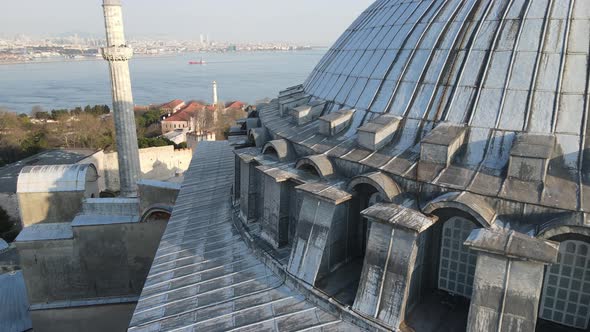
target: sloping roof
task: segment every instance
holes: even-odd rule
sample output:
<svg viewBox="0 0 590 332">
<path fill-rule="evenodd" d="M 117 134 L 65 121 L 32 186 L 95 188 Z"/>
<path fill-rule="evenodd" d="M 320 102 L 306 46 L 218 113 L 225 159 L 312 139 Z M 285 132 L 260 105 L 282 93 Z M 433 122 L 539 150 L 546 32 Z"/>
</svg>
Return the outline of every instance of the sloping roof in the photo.
<svg viewBox="0 0 590 332">
<path fill-rule="evenodd" d="M 161 242 L 130 324 L 129 331 L 228 331 L 262 331 L 271 330 L 286 331 L 321 330 L 354 331 L 359 330 L 307 301 L 304 296 L 287 287 L 283 279 L 276 275 L 259 260 L 240 236 L 232 221 L 232 205 L 229 200 L 233 180 L 234 156 L 228 142 L 203 142 L 197 147 L 196 154 L 187 173 L 171 217 Z"/>
<path fill-rule="evenodd" d="M 98 152 L 97 150 L 89 149 L 59 149 L 54 150 L 48 150 L 9 165 L 0 168 L 0 192 L 16 193 L 17 179 L 20 172 L 25 166 L 46 165 L 56 165 L 73 164 L 79 162 L 88 157 L 89 157 Z"/>
<path fill-rule="evenodd" d="M 184 101 L 179 99 L 176 99 L 161 105 L 160 108 L 165 109 L 173 109 L 184 103 Z"/>
<path fill-rule="evenodd" d="M 205 106 L 200 103 L 195 101 L 191 101 L 190 103 L 180 110 L 171 116 L 162 121 L 165 122 L 170 122 L 189 121 L 194 116 L 196 112 L 203 109 Z"/>
<path fill-rule="evenodd" d="M 23 168 L 18 176 L 17 189 L 18 193 L 60 192 L 73 191 L 86 191 L 87 172 L 93 172 L 94 177 L 97 177 L 97 172 L 95 166 L 91 164 L 75 164 L 73 165 L 58 165 L 28 166 Z"/>
<path fill-rule="evenodd" d="M 237 109 L 243 108 L 246 104 L 240 101 L 234 101 L 226 104 L 226 107 L 229 108 L 239 108 Z"/>
<path fill-rule="evenodd" d="M 353 128 L 358 127 L 376 114 L 387 112 L 413 120 L 407 125 L 416 128 L 418 122 L 443 121 L 468 124 L 475 127 L 511 131 L 528 131 L 542 133 L 559 133 L 563 145 L 569 145 L 585 133 L 581 121 L 587 117 L 587 84 L 590 72 L 588 66 L 590 4 L 586 1 L 563 0 L 557 1 L 538 0 L 524 1 L 499 0 L 495 1 L 472 0 L 464 1 L 410 1 L 391 0 L 375 2 L 350 26 L 326 54 L 304 84 L 307 94 L 358 110 Z M 565 146 L 567 152 L 573 152 L 571 147 Z"/>
<path fill-rule="evenodd" d="M 4 274 L 0 274 L 0 331 L 13 332 L 17 332 L 26 331 L 32 328 L 32 322 L 28 311 L 29 307 L 25 283 L 22 272 L 18 271 L 12 273 Z"/>
<path fill-rule="evenodd" d="M 260 117 L 272 133 L 312 149 L 316 153 L 322 153 L 410 179 L 415 179 L 420 152 L 420 141 L 442 122 L 468 127 L 464 146 L 454 157 L 430 182 L 437 186 L 561 209 L 590 211 L 590 182 L 587 175 L 590 168 L 586 135 L 590 119 L 589 103 L 590 71 L 588 67 L 590 21 L 590 2 L 569 0 L 557 1 L 536 0 L 524 1 L 499 0 L 433 1 L 382 0 L 374 2 L 344 33 L 322 59 L 305 82 L 303 95 L 310 95 L 312 100 L 324 100 L 328 103 L 326 114 L 348 107 L 357 109 L 350 125 L 338 137 L 330 138 L 318 134 L 318 120 L 298 127 L 279 115 L 277 102 L 261 107 Z M 522 132 L 555 135 L 556 142 L 550 168 L 543 186 L 520 187 L 505 175 L 513 142 Z M 400 125 L 389 144 L 375 152 L 360 148 L 357 143 L 357 129 L 384 113 L 401 117 Z"/>
</svg>

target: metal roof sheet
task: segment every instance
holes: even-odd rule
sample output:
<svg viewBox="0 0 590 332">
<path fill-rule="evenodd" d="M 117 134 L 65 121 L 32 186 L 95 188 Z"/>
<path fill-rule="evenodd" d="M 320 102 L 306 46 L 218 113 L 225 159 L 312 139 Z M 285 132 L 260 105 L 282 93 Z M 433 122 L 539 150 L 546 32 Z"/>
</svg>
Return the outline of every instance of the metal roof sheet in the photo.
<svg viewBox="0 0 590 332">
<path fill-rule="evenodd" d="M 74 191 L 84 191 L 86 184 L 88 172 L 94 172 L 90 176 L 98 177 L 95 166 L 91 164 L 75 164 L 73 165 L 56 165 L 28 166 L 23 168 L 18 176 L 17 187 L 17 193 L 61 192 Z"/>
</svg>

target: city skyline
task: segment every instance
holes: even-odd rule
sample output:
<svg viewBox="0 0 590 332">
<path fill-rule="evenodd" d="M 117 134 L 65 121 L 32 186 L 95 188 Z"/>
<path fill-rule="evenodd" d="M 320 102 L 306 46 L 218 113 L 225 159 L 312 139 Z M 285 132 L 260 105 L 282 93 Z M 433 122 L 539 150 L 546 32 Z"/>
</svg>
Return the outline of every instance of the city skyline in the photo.
<svg viewBox="0 0 590 332">
<path fill-rule="evenodd" d="M 166 39 L 185 39 L 199 40 L 201 34 L 209 35 L 212 41 L 219 40 L 229 42 L 272 42 L 280 41 L 310 44 L 316 46 L 330 45 L 336 38 L 364 8 L 371 4 L 372 0 L 353 1 L 349 0 L 342 1 L 328 0 L 317 3 L 307 0 L 296 2 L 279 2 L 268 0 L 258 0 L 246 2 L 234 0 L 213 1 L 207 0 L 196 3 L 186 0 L 174 0 L 167 3 L 166 10 L 162 10 L 161 2 L 150 0 L 140 1 L 122 1 L 128 9 L 125 14 L 127 38 L 141 38 L 149 35 L 153 38 Z M 56 0 L 49 3 L 43 2 L 35 4 L 36 10 L 31 12 L 29 1 L 6 3 L 0 15 L 0 38 L 10 38 L 21 34 L 35 37 L 77 34 L 101 37 L 104 26 L 99 15 L 92 9 L 97 4 L 93 1 L 85 2 L 69 0 Z M 28 12 L 25 16 L 12 15 L 16 12 Z M 48 16 L 53 18 L 51 24 L 46 24 Z"/>
</svg>

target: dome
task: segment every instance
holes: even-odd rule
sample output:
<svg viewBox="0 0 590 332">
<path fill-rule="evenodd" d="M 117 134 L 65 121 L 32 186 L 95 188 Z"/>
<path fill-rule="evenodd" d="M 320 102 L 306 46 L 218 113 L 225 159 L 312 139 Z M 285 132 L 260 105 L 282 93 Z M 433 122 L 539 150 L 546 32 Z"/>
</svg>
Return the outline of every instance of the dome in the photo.
<svg viewBox="0 0 590 332">
<path fill-rule="evenodd" d="M 575 192 L 585 191 L 588 162 L 585 154 L 589 94 L 590 2 L 569 0 L 421 1 L 381 0 L 374 3 L 360 15 L 328 51 L 301 87 L 283 91 L 278 102 L 299 89 L 313 109 L 319 103 L 326 103 L 319 115 L 344 118 L 342 110 L 354 110 L 346 128 L 337 135 L 318 135 L 318 119 L 288 127 L 280 105 L 279 115 L 270 110 L 261 112 L 260 117 L 274 139 L 285 138 L 295 143 L 302 153 L 326 153 L 333 158 L 342 159 L 414 180 L 423 142 L 440 125 L 465 128 L 465 134 L 461 131 L 460 150 L 448 156 L 449 162 L 442 171 L 436 170 L 426 177 L 417 176 L 419 180 L 445 187 L 573 210 L 586 209 L 582 197 Z M 511 155 L 546 159 L 533 182 L 543 182 L 524 186 L 504 180 L 512 174 L 509 165 Z M 381 126 L 393 119 L 399 122 L 391 140 L 374 151 L 359 148 L 359 132 Z M 428 143 L 436 144 L 441 135 L 448 138 L 450 134 L 443 132 Z M 522 168 L 514 171 L 522 175 L 530 170 Z M 538 191 L 539 196 L 525 194 L 532 191 Z M 538 136 L 520 139 L 525 134 Z"/>
<path fill-rule="evenodd" d="M 315 97 L 334 102 L 339 107 L 351 107 L 362 111 L 356 116 L 367 119 L 384 112 L 419 121 L 446 121 L 499 130 L 562 134 L 580 136 L 584 129 L 580 125 L 585 116 L 587 98 L 590 2 L 586 1 L 563 0 L 557 1 L 540 0 L 458 1 L 408 1 L 390 0 L 375 2 L 350 26 L 323 58 L 305 83 L 305 91 Z M 566 138 L 568 145 L 575 138 Z"/>
</svg>

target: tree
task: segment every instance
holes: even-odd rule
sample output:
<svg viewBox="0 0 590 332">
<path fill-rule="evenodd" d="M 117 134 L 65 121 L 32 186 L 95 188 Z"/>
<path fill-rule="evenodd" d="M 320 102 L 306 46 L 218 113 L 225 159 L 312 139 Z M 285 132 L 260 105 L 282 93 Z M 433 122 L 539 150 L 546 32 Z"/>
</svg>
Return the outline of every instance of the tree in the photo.
<svg viewBox="0 0 590 332">
<path fill-rule="evenodd" d="M 139 139 L 138 137 L 138 147 L 141 148 L 158 147 L 171 145 L 175 145 L 174 142 L 173 142 L 168 139 L 164 137 L 148 138 L 144 137 L 140 137 Z"/>
<path fill-rule="evenodd" d="M 31 114 L 35 119 L 40 120 L 46 120 L 50 119 L 50 115 L 47 111 L 46 113 L 41 106 L 40 106 L 37 105 L 32 108 Z"/>
<path fill-rule="evenodd" d="M 60 109 L 56 110 L 52 110 L 51 113 L 51 119 L 57 121 L 58 119 L 62 119 L 63 120 L 70 117 L 69 116 L 70 112 L 66 109 Z"/>
</svg>

